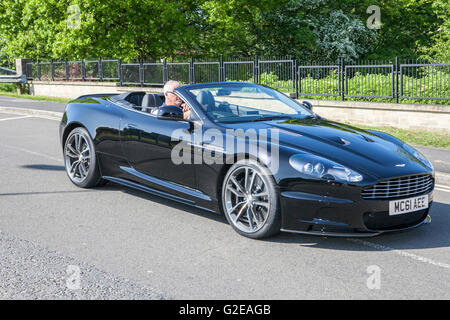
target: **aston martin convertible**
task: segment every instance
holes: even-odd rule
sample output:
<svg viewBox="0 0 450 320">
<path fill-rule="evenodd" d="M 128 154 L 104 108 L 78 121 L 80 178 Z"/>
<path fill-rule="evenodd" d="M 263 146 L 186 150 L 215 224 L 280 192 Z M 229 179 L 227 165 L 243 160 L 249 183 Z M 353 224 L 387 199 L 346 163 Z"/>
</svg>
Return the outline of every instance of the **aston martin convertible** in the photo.
<svg viewBox="0 0 450 320">
<path fill-rule="evenodd" d="M 60 136 L 67 175 L 72 183 L 82 188 L 101 186 L 108 181 L 163 197 L 225 216 L 230 225 L 241 235 L 257 239 L 271 236 L 281 231 L 328 236 L 374 236 L 382 233 L 413 228 L 429 221 L 429 211 L 433 200 L 434 172 L 432 164 L 416 149 L 394 137 L 382 132 L 362 129 L 323 118 L 312 111 L 311 104 L 305 101 L 301 103 L 276 90 L 255 84 L 227 82 L 186 85 L 173 91 L 190 109 L 190 117 L 183 120 L 183 110 L 179 106 L 165 105 L 163 93 L 129 92 L 118 94 L 97 94 L 82 96 L 68 103 L 60 125 Z"/>
</svg>

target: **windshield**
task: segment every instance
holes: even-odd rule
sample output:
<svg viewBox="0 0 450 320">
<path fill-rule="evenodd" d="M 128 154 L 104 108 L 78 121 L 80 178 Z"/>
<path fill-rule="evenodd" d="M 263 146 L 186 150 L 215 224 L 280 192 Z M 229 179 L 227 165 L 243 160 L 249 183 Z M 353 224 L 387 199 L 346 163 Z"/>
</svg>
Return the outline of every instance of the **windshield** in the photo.
<svg viewBox="0 0 450 320">
<path fill-rule="evenodd" d="M 242 122 L 259 121 L 286 118 L 304 118 L 313 116 L 313 113 L 292 100 L 284 94 L 269 88 L 248 84 L 240 84 L 232 85 L 228 84 L 226 85 L 219 85 L 200 87 L 197 86 L 186 90 L 195 97 L 208 116 L 212 121 L 225 123 Z"/>
</svg>

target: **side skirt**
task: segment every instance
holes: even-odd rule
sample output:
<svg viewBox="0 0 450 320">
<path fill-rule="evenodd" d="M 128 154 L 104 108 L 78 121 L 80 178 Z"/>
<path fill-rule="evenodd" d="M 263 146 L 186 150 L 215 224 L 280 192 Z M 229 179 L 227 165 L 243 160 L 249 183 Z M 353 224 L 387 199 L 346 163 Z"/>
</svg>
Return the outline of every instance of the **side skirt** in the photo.
<svg viewBox="0 0 450 320">
<path fill-rule="evenodd" d="M 215 213 L 215 211 L 210 209 L 199 206 L 193 201 L 176 196 L 157 190 L 123 179 L 109 176 L 103 176 L 102 178 L 109 181 L 128 187 L 149 193 L 158 196 L 175 201 L 188 205 L 204 210 Z"/>
</svg>

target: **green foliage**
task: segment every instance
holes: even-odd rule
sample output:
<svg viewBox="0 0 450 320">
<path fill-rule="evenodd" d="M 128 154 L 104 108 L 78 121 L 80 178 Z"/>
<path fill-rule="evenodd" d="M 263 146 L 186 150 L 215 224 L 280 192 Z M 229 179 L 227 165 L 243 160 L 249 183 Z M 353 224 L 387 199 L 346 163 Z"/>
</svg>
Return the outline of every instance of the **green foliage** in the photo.
<svg viewBox="0 0 450 320">
<path fill-rule="evenodd" d="M 330 12 L 329 16 L 322 18 L 315 32 L 317 36 L 317 45 L 326 59 L 336 61 L 337 58 L 342 57 L 348 62 L 353 62 L 368 52 L 372 48 L 373 44 L 377 37 L 372 31 L 366 28 L 366 27 L 360 20 L 352 18 L 345 14 L 340 10 Z"/>
<path fill-rule="evenodd" d="M 422 53 L 421 58 L 429 60 L 445 61 L 450 62 L 450 2 L 447 0 L 437 0 L 433 2 L 433 7 L 436 12 L 438 16 L 443 22 L 432 36 L 431 40 L 435 43 L 430 46 L 423 45 L 419 47 L 419 52 Z"/>
<path fill-rule="evenodd" d="M 279 87 L 277 88 L 284 87 L 293 87 L 292 81 L 290 80 L 280 80 L 278 76 L 274 74 L 270 73 L 264 73 L 260 75 L 260 84 L 272 87 Z M 249 83 L 250 82 L 254 79 L 249 79 Z"/>
<path fill-rule="evenodd" d="M 18 91 L 17 90 L 17 84 L 9 83 L 0 83 L 0 91 L 3 92 L 10 92 L 10 93 Z"/>
<path fill-rule="evenodd" d="M 263 85 L 269 85 L 274 86 L 279 80 L 278 81 L 278 76 L 274 74 L 270 73 L 264 73 L 260 75 L 260 83 Z"/>
<path fill-rule="evenodd" d="M 449 59 L 450 7 L 448 0 L 379 0 L 376 4 L 371 0 L 183 0 L 1 0 L 0 5 L 0 65 L 12 63 L 15 58 L 25 57 L 37 60 L 95 58 L 99 56 L 120 58 L 126 61 L 141 58 L 149 60 L 179 56 L 203 58 L 222 54 L 226 56 L 293 56 L 301 60 L 334 60 L 338 57 L 345 57 L 348 62 L 363 59 L 390 59 L 396 56 L 406 58 Z M 369 15 L 367 8 L 374 3 L 381 8 L 381 30 L 370 30 L 365 26 Z M 70 7 L 79 6 L 79 23 L 75 23 L 78 16 Z"/>
<path fill-rule="evenodd" d="M 206 24 L 202 24 L 200 36 L 204 43 L 201 51 L 215 55 L 223 53 L 240 54 L 246 56 L 257 54 L 263 56 L 293 56 L 305 59 L 335 59 L 340 55 L 351 61 L 361 57 L 361 55 L 369 51 L 376 37 L 375 33 L 365 27 L 363 22 L 353 13 L 346 13 L 337 7 L 335 2 L 330 0 L 288 0 L 274 1 L 234 0 L 230 1 L 214 0 L 207 0 L 202 6 L 202 10 L 205 14 Z M 342 7 L 349 8 L 354 5 L 344 3 Z"/>
<path fill-rule="evenodd" d="M 255 54 L 270 56 L 291 56 L 312 58 L 317 57 L 317 40 L 314 31 L 318 24 L 318 18 L 327 13 L 323 9 L 326 5 L 327 0 L 282 0 L 270 10 L 265 10 L 260 13 L 259 18 L 250 32 L 254 34 L 254 46 Z"/>
<path fill-rule="evenodd" d="M 444 22 L 437 9 L 433 4 L 437 1 L 442 0 L 399 0 L 395 1 L 389 0 L 380 0 L 377 4 L 381 9 L 381 21 L 382 25 L 381 29 L 377 31 L 378 39 L 376 46 L 372 52 L 365 57 L 368 59 L 391 59 L 396 56 L 414 59 L 419 57 L 419 48 L 432 46 L 435 41 L 432 37 Z M 447 15 L 446 20 L 450 19 Z"/>
<path fill-rule="evenodd" d="M 103 56 L 108 57 L 118 57 L 129 60 L 139 57 L 152 59 L 175 52 L 186 43 L 194 41 L 195 29 L 187 27 L 186 15 L 193 13 L 194 1 L 174 1 L 132 0 L 111 2 L 107 0 L 2 0 L 0 11 L 0 32 L 7 40 L 7 47 L 6 52 L 10 57 L 17 56 L 46 60 L 65 57 L 72 59 Z M 80 9 L 80 23 L 70 23 L 76 16 L 67 9 L 72 5 L 77 5 Z"/>
</svg>

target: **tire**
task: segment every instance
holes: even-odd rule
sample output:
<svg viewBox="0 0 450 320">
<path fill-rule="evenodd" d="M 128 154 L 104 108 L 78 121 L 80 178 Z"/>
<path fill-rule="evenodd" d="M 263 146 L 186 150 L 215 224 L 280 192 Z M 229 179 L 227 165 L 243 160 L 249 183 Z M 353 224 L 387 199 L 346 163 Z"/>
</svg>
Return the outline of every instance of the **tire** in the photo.
<svg viewBox="0 0 450 320">
<path fill-rule="evenodd" d="M 77 127 L 70 132 L 65 142 L 63 151 L 66 171 L 67 174 L 72 183 L 81 188 L 89 188 L 101 185 L 104 181 L 101 177 L 97 161 L 94 143 L 87 130 L 81 127 Z"/>
<path fill-rule="evenodd" d="M 223 181 L 221 197 L 221 208 L 229 223 L 235 231 L 244 236 L 254 239 L 259 239 L 272 236 L 280 232 L 281 224 L 281 218 L 279 200 L 279 190 L 269 170 L 254 160 L 250 159 L 245 159 L 237 162 L 229 169 Z"/>
</svg>

